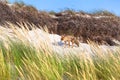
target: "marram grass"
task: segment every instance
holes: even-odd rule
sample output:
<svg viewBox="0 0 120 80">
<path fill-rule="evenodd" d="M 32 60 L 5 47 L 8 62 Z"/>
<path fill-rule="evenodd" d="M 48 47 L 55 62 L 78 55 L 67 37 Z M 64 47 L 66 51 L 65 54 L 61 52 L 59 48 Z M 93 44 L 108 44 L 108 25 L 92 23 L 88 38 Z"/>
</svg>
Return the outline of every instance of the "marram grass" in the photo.
<svg viewBox="0 0 120 80">
<path fill-rule="evenodd" d="M 17 29 L 16 28 L 16 32 L 14 28 L 15 35 L 16 34 L 18 39 L 14 40 L 9 37 L 6 37 L 6 40 L 1 40 L 0 43 L 0 80 L 119 80 L 120 78 L 120 52 L 119 48 L 118 51 L 114 52 L 108 50 L 108 51 L 104 53 L 95 45 L 91 43 L 90 45 L 92 46 L 93 53 L 92 57 L 91 55 L 85 55 L 85 52 L 80 52 L 76 55 L 77 54 L 68 53 L 64 53 L 66 54 L 62 56 L 52 50 L 51 46 L 50 46 L 45 43 L 41 41 L 40 42 L 41 45 L 37 46 L 31 44 L 27 39 L 23 40 L 24 36 L 23 38 L 22 34 L 27 34 L 25 30 L 23 30 L 23 33 L 18 33 Z M 10 25 L 11 27 L 16 25 Z"/>
</svg>

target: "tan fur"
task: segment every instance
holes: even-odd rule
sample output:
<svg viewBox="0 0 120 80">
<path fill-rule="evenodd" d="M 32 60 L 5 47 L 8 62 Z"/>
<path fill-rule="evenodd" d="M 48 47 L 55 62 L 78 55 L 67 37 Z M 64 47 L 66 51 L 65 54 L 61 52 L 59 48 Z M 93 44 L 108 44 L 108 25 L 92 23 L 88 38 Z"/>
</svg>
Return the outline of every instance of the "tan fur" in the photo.
<svg viewBox="0 0 120 80">
<path fill-rule="evenodd" d="M 67 44 L 66 45 L 67 41 L 70 48 L 70 41 L 72 44 L 72 48 L 74 43 L 75 44 L 79 47 L 79 40 L 72 36 L 68 35 L 62 35 L 61 37 L 61 41 L 64 41 L 66 46 Z"/>
</svg>

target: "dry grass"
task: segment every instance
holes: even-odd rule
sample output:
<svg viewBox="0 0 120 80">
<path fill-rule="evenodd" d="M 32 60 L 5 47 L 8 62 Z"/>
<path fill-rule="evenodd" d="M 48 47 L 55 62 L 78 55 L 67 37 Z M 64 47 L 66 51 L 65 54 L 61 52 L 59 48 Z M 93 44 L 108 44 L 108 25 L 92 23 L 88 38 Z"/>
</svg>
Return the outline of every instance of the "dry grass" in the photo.
<svg viewBox="0 0 120 80">
<path fill-rule="evenodd" d="M 93 50 L 93 55 L 86 55 L 86 53 L 84 52 L 79 52 L 76 54 L 71 54 L 75 52 L 73 51 L 68 53 L 64 53 L 64 55 L 62 56 L 57 53 L 53 51 L 50 45 L 46 44 L 47 40 L 46 42 L 42 41 L 40 37 L 36 38 L 40 40 L 40 42 L 39 42 L 41 45 L 38 44 L 38 46 L 31 44 L 30 40 L 32 39 L 28 37 L 27 38 L 28 32 L 22 25 L 22 29 L 17 29 L 13 27 L 17 25 L 14 25 L 9 23 L 9 25 L 13 31 L 13 34 L 15 34 L 15 40 L 9 36 L 5 38 L 7 39 L 5 40 L 1 40 L 0 43 L 0 68 L 1 66 L 0 73 L 0 79 L 3 80 L 18 80 L 16 79 L 25 80 L 119 80 L 120 78 L 120 50 L 118 47 L 118 51 L 114 52 L 113 52 L 109 50 L 108 51 L 103 53 L 101 49 L 95 44 L 91 42 L 89 42 L 92 47 L 91 49 Z"/>
</svg>

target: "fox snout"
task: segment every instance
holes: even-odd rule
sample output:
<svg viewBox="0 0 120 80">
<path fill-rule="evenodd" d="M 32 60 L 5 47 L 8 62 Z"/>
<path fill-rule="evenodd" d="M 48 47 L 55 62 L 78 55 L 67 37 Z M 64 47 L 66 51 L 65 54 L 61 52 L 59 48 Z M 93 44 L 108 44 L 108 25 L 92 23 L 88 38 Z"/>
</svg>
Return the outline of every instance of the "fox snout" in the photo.
<svg viewBox="0 0 120 80">
<path fill-rule="evenodd" d="M 65 40 L 64 39 L 64 37 L 61 37 L 61 41 Z"/>
</svg>

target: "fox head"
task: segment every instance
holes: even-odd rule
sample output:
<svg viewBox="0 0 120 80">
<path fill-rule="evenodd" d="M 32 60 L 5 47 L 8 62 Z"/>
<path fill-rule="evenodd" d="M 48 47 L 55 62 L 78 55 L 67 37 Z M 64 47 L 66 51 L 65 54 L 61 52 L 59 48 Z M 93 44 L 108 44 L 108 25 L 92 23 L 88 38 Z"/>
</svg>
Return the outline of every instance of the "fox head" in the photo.
<svg viewBox="0 0 120 80">
<path fill-rule="evenodd" d="M 62 35 L 61 37 L 61 41 L 63 41 L 65 36 L 66 35 Z"/>
</svg>

